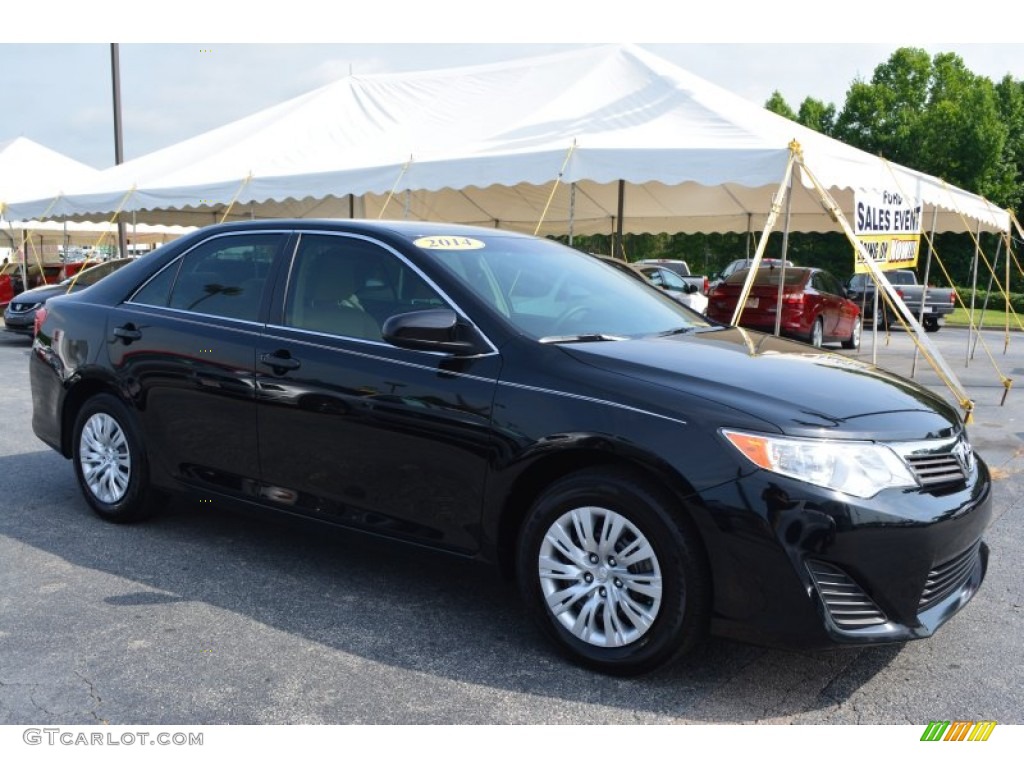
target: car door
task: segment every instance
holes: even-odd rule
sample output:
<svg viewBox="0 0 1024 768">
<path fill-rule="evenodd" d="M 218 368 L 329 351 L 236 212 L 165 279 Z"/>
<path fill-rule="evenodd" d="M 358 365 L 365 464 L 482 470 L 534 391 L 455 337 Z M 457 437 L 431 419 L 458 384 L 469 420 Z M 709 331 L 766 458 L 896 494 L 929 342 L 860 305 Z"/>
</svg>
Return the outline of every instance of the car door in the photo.
<svg viewBox="0 0 1024 768">
<path fill-rule="evenodd" d="M 474 548 L 491 445 L 491 409 L 501 358 L 495 351 L 468 358 L 439 353 L 396 348 L 382 339 L 380 328 L 389 316 L 419 309 L 456 307 L 397 251 L 361 234 L 301 232 L 289 272 L 275 293 L 274 315 L 258 348 L 256 376 L 262 491 L 265 501 L 288 510 L 386 534 L 467 552 Z"/>
<path fill-rule="evenodd" d="M 255 349 L 261 335 L 264 294 L 273 261 L 283 251 L 289 232 L 253 231 L 218 234 L 202 241 L 163 268 L 124 303 L 114 308 L 108 322 L 108 353 L 111 364 L 137 404 L 137 410 L 155 471 L 191 484 L 235 494 L 255 496 L 259 477 L 254 386 Z"/>
</svg>

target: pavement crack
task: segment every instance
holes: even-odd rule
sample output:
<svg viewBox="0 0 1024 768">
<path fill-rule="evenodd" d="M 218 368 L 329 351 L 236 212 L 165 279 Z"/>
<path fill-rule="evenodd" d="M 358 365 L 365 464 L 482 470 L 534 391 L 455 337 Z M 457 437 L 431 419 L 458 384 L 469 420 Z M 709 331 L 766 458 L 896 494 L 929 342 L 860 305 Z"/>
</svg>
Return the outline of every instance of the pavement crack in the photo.
<svg viewBox="0 0 1024 768">
<path fill-rule="evenodd" d="M 89 710 L 89 714 L 100 724 L 109 724 L 108 721 L 98 715 L 96 711 L 102 703 L 102 698 L 98 695 L 92 682 L 86 677 L 77 671 L 73 671 L 76 676 L 88 685 L 89 695 L 94 703 L 93 707 Z"/>
</svg>

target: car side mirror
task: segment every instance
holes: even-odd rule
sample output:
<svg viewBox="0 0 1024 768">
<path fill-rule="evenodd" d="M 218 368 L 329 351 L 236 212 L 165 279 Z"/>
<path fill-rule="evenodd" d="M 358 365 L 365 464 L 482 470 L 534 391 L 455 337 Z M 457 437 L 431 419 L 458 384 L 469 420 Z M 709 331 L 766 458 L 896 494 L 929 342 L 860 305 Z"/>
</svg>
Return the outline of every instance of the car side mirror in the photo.
<svg viewBox="0 0 1024 768">
<path fill-rule="evenodd" d="M 698 288 L 695 284 L 689 283 L 685 285 L 685 292 L 688 294 L 693 294 L 698 292 Z"/>
<path fill-rule="evenodd" d="M 457 355 L 473 355 L 483 351 L 483 345 L 474 330 L 467 325 L 460 323 L 458 315 L 448 308 L 421 310 L 390 316 L 382 325 L 382 338 L 397 347 L 425 351 L 445 352 Z"/>
</svg>

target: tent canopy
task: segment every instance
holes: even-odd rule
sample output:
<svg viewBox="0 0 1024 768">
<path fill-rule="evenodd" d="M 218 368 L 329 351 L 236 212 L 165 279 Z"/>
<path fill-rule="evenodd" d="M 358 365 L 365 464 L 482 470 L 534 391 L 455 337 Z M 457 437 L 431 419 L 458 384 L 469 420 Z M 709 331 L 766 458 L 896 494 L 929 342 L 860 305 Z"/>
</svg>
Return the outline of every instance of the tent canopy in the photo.
<svg viewBox="0 0 1024 768">
<path fill-rule="evenodd" d="M 923 202 L 926 223 L 936 211 L 938 231 L 1008 230 L 1008 214 L 980 197 L 835 141 L 746 101 L 635 46 L 606 46 L 498 64 L 412 73 L 348 77 L 245 118 L 110 169 L 83 183 L 68 183 L 46 195 L 9 201 L 8 218 L 100 218 L 125 210 L 150 223 L 205 225 L 225 217 L 358 216 L 452 221 L 547 233 L 609 233 L 617 224 L 620 181 L 625 182 L 622 229 L 633 232 L 698 232 L 759 231 L 766 221 L 793 147 L 798 145 L 804 167 L 814 174 L 848 216 L 853 210 L 854 190 L 895 191 Z M 800 173 L 792 197 L 789 228 L 795 231 L 836 231 L 840 229 Z"/>
</svg>

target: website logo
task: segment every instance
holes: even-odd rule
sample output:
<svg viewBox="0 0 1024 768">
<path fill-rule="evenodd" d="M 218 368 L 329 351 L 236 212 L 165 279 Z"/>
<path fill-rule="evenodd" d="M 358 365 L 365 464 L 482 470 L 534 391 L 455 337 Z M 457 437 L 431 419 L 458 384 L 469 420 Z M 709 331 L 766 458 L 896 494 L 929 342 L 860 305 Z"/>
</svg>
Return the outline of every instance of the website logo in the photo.
<svg viewBox="0 0 1024 768">
<path fill-rule="evenodd" d="M 930 721 L 921 737 L 920 741 L 987 741 L 997 724 L 996 721 Z"/>
</svg>

